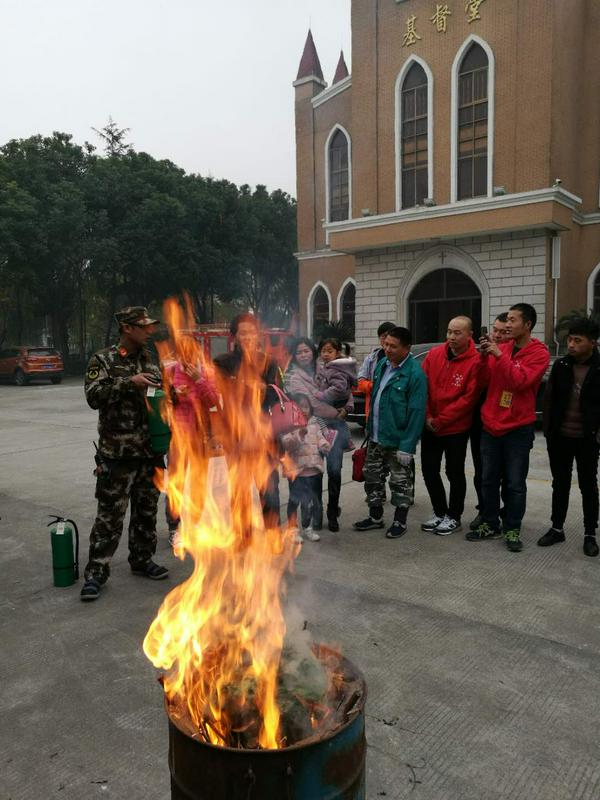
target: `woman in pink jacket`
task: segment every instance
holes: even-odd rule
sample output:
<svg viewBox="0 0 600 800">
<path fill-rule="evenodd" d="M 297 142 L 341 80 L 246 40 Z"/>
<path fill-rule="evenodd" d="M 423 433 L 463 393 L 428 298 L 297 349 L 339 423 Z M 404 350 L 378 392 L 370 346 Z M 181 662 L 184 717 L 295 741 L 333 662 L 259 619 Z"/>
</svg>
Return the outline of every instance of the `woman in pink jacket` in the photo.
<svg viewBox="0 0 600 800">
<path fill-rule="evenodd" d="M 192 440 L 197 448 L 203 448 L 210 435 L 209 410 L 217 405 L 218 397 L 214 382 L 198 359 L 196 343 L 189 337 L 191 341 L 181 340 L 178 344 L 177 360 L 165 364 L 165 372 L 172 390 L 171 395 L 173 406 L 174 434 L 168 456 L 168 467 L 174 473 L 179 462 L 182 439 Z M 179 518 L 173 511 L 167 498 L 166 514 L 169 531 L 169 540 L 172 546 L 178 546 L 178 536 Z"/>
</svg>

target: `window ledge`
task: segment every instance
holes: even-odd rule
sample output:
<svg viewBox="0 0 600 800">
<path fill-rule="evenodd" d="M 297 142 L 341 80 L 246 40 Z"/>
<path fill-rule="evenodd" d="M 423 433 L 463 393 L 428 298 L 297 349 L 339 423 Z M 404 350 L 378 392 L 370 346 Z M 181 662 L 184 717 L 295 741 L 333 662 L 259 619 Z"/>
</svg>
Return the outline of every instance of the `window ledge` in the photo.
<svg viewBox="0 0 600 800">
<path fill-rule="evenodd" d="M 434 207 L 418 207 L 387 214 L 351 219 L 343 222 L 327 223 L 323 226 L 329 238 L 332 250 L 348 252 L 438 237 L 466 236 L 510 230 L 516 227 L 546 227 L 566 230 L 579 213 L 577 208 L 582 202 L 580 198 L 559 186 L 527 192 L 465 200 Z"/>
</svg>

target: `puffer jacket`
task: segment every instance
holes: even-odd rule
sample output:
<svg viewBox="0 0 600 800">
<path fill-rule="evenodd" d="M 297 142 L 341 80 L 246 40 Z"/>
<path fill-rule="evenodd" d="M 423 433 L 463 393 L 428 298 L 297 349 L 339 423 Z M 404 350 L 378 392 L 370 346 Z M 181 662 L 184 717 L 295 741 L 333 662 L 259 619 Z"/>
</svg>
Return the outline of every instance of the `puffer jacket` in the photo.
<svg viewBox="0 0 600 800">
<path fill-rule="evenodd" d="M 170 373 L 170 380 L 175 392 L 174 416 L 179 426 L 190 434 L 195 433 L 196 423 L 201 408 L 207 410 L 217 405 L 218 397 L 215 385 L 205 376 L 201 375 L 196 382 L 186 373 L 181 364 L 175 362 L 165 368 L 165 372 Z"/>
<path fill-rule="evenodd" d="M 287 394 L 292 396 L 297 394 L 306 395 L 311 402 L 315 415 L 324 419 L 333 419 L 337 417 L 338 413 L 337 409 L 322 400 L 318 400 L 316 396 L 317 392 L 314 372 L 303 369 L 296 364 L 291 364 L 286 373 L 284 379 L 284 389 Z"/>
<path fill-rule="evenodd" d="M 299 431 L 294 431 L 281 437 L 283 447 L 289 454 L 293 463 L 293 469 L 285 468 L 286 476 L 292 478 L 306 470 L 317 470 L 322 473 L 324 472 L 324 454 L 330 451 L 330 445 L 323 433 L 321 425 L 314 415 L 309 420 L 305 430 L 306 434 L 301 436 Z"/>
<path fill-rule="evenodd" d="M 356 385 L 357 363 L 355 359 L 347 357 L 333 360 L 327 363 L 318 360 L 315 378 L 317 389 L 316 398 L 322 400 L 338 409 L 347 407 L 352 400 L 352 388 Z"/>
</svg>

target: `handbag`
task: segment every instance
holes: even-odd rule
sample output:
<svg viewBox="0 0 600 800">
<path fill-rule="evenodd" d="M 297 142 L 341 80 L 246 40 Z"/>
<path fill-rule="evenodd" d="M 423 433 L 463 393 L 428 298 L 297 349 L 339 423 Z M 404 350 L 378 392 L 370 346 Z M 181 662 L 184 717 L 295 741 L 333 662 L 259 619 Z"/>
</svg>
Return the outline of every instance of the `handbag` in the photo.
<svg viewBox="0 0 600 800">
<path fill-rule="evenodd" d="M 366 461 L 368 445 L 368 436 L 363 442 L 360 448 L 356 449 L 352 454 L 352 479 L 357 482 L 364 482 L 364 466 Z"/>
<path fill-rule="evenodd" d="M 268 385 L 277 395 L 278 400 L 270 406 L 269 411 L 274 439 L 295 429 L 305 427 L 308 423 L 305 415 L 296 403 L 289 398 L 280 388 L 273 384 Z"/>
</svg>

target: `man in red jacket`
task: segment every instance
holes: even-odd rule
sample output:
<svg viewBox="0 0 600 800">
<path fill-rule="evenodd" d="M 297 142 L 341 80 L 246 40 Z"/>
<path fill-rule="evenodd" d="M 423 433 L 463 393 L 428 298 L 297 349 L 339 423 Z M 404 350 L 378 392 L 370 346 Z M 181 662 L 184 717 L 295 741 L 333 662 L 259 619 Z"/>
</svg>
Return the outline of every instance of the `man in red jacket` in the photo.
<svg viewBox="0 0 600 800">
<path fill-rule="evenodd" d="M 548 348 L 538 339 L 532 338 L 531 332 L 537 320 L 536 310 L 528 303 L 518 303 L 508 311 L 507 329 L 512 341 L 498 345 L 488 337 L 481 338 L 482 383 L 488 386 L 488 394 L 481 411 L 483 427 L 481 450 L 483 470 L 482 483 L 482 522 L 478 528 L 465 534 L 468 541 L 481 541 L 502 536 L 499 523 L 500 485 L 504 475 L 506 491 L 505 503 L 504 536 L 507 547 L 511 552 L 519 552 L 523 547 L 520 537 L 520 530 L 526 507 L 527 478 L 530 453 L 534 440 L 534 425 L 536 417 L 536 395 L 550 359 Z"/>
<path fill-rule="evenodd" d="M 428 394 L 426 423 L 421 440 L 421 457 L 423 476 L 433 508 L 433 517 L 421 526 L 423 531 L 444 535 L 460 530 L 466 492 L 465 459 L 474 409 L 480 392 L 479 375 L 480 359 L 472 338 L 472 322 L 468 317 L 460 316 L 451 320 L 448 325 L 446 343 L 432 349 L 425 358 L 423 368 L 428 380 Z M 448 500 L 440 473 L 442 457 L 445 457 L 445 471 L 451 486 Z"/>
</svg>

